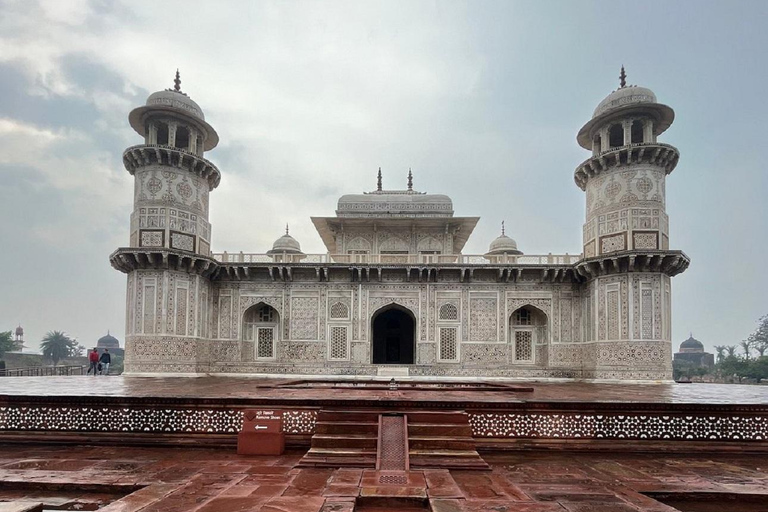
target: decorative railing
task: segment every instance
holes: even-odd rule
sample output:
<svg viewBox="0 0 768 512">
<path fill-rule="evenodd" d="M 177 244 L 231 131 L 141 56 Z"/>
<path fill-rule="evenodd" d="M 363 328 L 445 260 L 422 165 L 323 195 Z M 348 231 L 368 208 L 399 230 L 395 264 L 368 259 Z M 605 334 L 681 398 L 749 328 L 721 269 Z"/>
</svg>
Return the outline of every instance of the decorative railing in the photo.
<svg viewBox="0 0 768 512">
<path fill-rule="evenodd" d="M 4 376 L 9 377 L 36 376 L 55 376 L 78 375 L 85 375 L 87 367 L 80 365 L 72 365 L 70 366 L 51 366 L 29 367 L 16 368 L 0 369 L 0 377 Z"/>
<path fill-rule="evenodd" d="M 557 255 L 553 254 L 541 255 L 508 255 L 504 254 L 495 256 L 454 254 L 291 254 L 285 253 L 273 254 L 233 252 L 212 253 L 214 260 L 224 263 L 265 264 L 359 264 L 390 265 L 408 264 L 467 265 L 494 265 L 501 264 L 524 265 L 570 265 L 574 264 L 582 259 L 582 255 Z"/>
</svg>

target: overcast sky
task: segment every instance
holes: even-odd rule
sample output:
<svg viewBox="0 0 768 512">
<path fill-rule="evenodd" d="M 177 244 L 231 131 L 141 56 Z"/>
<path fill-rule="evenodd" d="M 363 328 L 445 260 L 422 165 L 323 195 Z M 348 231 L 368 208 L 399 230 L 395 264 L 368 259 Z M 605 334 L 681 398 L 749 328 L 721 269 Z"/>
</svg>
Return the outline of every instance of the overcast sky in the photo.
<svg viewBox="0 0 768 512">
<path fill-rule="evenodd" d="M 526 254 L 580 252 L 585 197 L 573 181 L 573 169 L 590 155 L 574 139 L 599 101 L 618 86 L 619 67 L 626 65 L 629 83 L 648 87 L 677 112 L 674 125 L 659 139 L 680 149 L 681 161 L 667 182 L 667 206 L 671 227 L 670 247 L 685 251 L 693 260 L 687 272 L 673 279 L 673 343 L 676 347 L 691 332 L 708 346 L 739 343 L 768 311 L 768 215 L 765 152 L 768 129 L 768 102 L 761 91 L 767 80 L 768 2 L 406 1 L 293 2 L 0 0 L 0 270 L 0 331 L 23 325 L 33 350 L 47 330 L 63 330 L 89 347 L 109 330 L 122 341 L 124 333 L 125 276 L 109 267 L 108 255 L 127 243 L 133 184 L 121 161 L 122 150 L 143 140 L 127 125 L 128 112 L 154 91 L 170 87 L 177 66 L 181 72 L 183 90 L 200 105 L 222 141 L 207 155 L 222 171 L 222 181 L 211 197 L 213 251 L 265 252 L 288 224 L 305 252 L 326 252 L 308 217 L 333 214 L 339 195 L 375 189 L 376 169 L 382 167 L 385 188 L 404 188 L 410 166 L 417 190 L 451 195 L 457 215 L 482 217 L 464 252 L 483 253 L 505 219 L 508 233 Z"/>
</svg>

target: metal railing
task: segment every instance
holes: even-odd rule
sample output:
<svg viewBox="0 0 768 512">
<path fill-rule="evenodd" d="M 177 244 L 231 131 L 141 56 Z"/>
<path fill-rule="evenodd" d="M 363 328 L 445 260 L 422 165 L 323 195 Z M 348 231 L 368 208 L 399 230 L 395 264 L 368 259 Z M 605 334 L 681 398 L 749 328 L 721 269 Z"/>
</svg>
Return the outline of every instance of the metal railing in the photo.
<svg viewBox="0 0 768 512">
<path fill-rule="evenodd" d="M 494 256 L 454 254 L 294 254 L 282 253 L 278 254 L 248 253 L 239 252 L 235 253 L 212 253 L 214 259 L 223 263 L 263 263 L 270 264 L 274 263 L 307 264 L 411 264 L 451 264 L 484 265 L 509 264 L 522 265 L 571 265 L 582 259 L 582 255 L 557 255 L 553 254 L 541 255 L 511 255 L 503 254 Z"/>
<path fill-rule="evenodd" d="M 71 366 L 48 366 L 30 367 L 14 368 L 0 369 L 0 377 L 43 376 L 85 375 L 87 370 L 87 366 L 81 365 L 73 365 Z"/>
</svg>

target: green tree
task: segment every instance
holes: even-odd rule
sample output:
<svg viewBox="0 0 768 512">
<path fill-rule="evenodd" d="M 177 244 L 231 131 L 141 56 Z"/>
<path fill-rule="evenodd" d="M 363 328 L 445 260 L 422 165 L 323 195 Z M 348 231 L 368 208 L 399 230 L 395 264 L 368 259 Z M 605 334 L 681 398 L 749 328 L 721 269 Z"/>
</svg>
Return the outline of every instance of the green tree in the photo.
<svg viewBox="0 0 768 512">
<path fill-rule="evenodd" d="M 745 340 L 743 340 L 740 344 L 744 352 L 745 359 L 748 360 L 750 359 L 751 350 L 753 346 L 753 342 L 749 339 Z"/>
<path fill-rule="evenodd" d="M 717 362 L 719 363 L 723 360 L 726 347 L 721 345 L 714 347 L 716 351 L 717 355 Z"/>
<path fill-rule="evenodd" d="M 708 374 L 708 368 L 702 366 L 689 361 L 679 360 L 673 362 L 673 379 L 677 381 L 683 379 L 689 379 L 695 376 L 702 376 Z"/>
<path fill-rule="evenodd" d="M 725 377 L 731 377 L 736 376 L 740 382 L 742 378 L 746 376 L 748 363 L 747 361 L 734 355 L 729 355 L 724 358 L 718 366 L 721 374 Z M 733 345 L 734 353 L 736 347 Z"/>
<path fill-rule="evenodd" d="M 768 349 L 768 314 L 758 320 L 758 326 L 755 331 L 748 338 L 755 350 L 759 353 L 760 357 L 763 357 Z"/>
<path fill-rule="evenodd" d="M 759 383 L 764 379 L 768 379 L 768 357 L 764 356 L 750 360 L 747 370 L 747 377 L 754 378 Z"/>
<path fill-rule="evenodd" d="M 736 352 L 737 346 L 735 345 L 729 345 L 731 346 L 726 346 L 725 349 L 727 353 L 727 358 L 734 357 L 736 357 Z"/>
<path fill-rule="evenodd" d="M 64 332 L 56 331 L 49 331 L 42 340 L 40 346 L 44 356 L 51 359 L 55 366 L 60 360 L 70 356 L 77 348 L 77 342 L 68 337 Z"/>
<path fill-rule="evenodd" d="M 11 331 L 6 331 L 4 332 L 0 332 L 0 358 L 2 358 L 5 352 L 9 351 L 13 349 L 14 345 L 12 338 L 12 334 Z"/>
<path fill-rule="evenodd" d="M 84 356 L 86 352 L 86 347 L 83 345 L 78 343 L 75 348 L 73 348 L 69 356 L 76 357 Z"/>
</svg>

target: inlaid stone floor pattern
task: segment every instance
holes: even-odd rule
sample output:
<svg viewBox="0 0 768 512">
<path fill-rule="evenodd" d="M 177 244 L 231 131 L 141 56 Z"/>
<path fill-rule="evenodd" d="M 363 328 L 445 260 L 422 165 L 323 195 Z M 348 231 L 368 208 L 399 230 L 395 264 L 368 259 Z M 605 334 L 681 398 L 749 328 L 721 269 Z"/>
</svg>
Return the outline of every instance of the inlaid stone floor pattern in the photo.
<svg viewBox="0 0 768 512">
<path fill-rule="evenodd" d="M 432 510 L 438 512 L 567 512 L 657 512 L 726 510 L 730 512 L 768 510 L 768 462 L 764 455 L 669 455 L 653 454 L 539 453 L 523 452 L 484 454 L 490 471 L 440 470 L 408 471 L 406 483 L 381 484 L 379 471 L 356 469 L 293 468 L 305 453 L 297 450 L 278 457 L 239 456 L 225 449 L 170 448 L 72 447 L 0 445 L 0 510 L 38 510 L 41 502 L 70 510 L 94 510 L 98 503 L 104 512 L 230 512 L 245 511 L 278 512 L 324 512 Z M 671 508 L 646 494 L 682 493 L 708 497 L 703 504 Z M 410 501 L 365 501 L 361 496 L 395 497 L 400 493 L 424 498 Z M 751 505 L 728 505 L 725 497 L 731 492 L 752 496 Z"/>
</svg>

